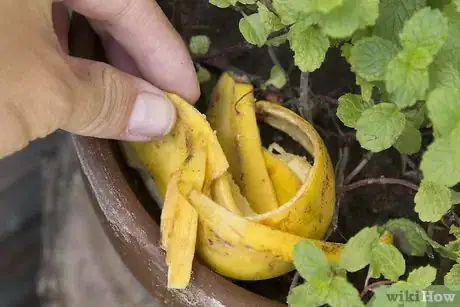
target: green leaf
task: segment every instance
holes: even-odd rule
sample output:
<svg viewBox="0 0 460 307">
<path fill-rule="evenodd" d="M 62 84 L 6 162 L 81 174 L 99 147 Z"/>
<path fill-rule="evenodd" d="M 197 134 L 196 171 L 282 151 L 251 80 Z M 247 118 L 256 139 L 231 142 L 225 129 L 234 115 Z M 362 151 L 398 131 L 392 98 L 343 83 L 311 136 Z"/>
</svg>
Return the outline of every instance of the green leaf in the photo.
<svg viewBox="0 0 460 307">
<path fill-rule="evenodd" d="M 460 72 L 453 64 L 449 62 L 436 61 L 429 67 L 430 73 L 430 80 L 432 88 L 441 87 L 451 87 L 456 88 L 460 87 Z"/>
<path fill-rule="evenodd" d="M 361 115 L 364 111 L 372 106 L 372 104 L 367 102 L 363 100 L 361 96 L 353 94 L 347 93 L 339 98 L 338 101 L 337 115 L 340 120 L 348 127 L 355 128 L 357 122 Z"/>
<path fill-rule="evenodd" d="M 407 120 L 413 123 L 416 128 L 420 128 L 423 123 L 424 123 L 426 116 L 426 103 L 421 103 L 417 105 L 416 105 L 412 108 L 408 110 L 404 113 L 406 117 Z"/>
<path fill-rule="evenodd" d="M 376 36 L 361 39 L 357 43 L 353 45 L 350 51 L 350 63 L 354 72 L 368 81 L 375 81 L 384 79 L 386 69 L 389 63 L 396 55 L 398 51 L 397 47 L 391 41 L 385 40 Z"/>
<path fill-rule="evenodd" d="M 239 29 L 241 33 L 247 42 L 256 46 L 260 47 L 264 45 L 270 32 L 267 29 L 261 19 L 261 14 L 255 13 L 248 16 L 241 18 L 239 24 Z"/>
<path fill-rule="evenodd" d="M 339 264 L 343 268 L 350 272 L 355 272 L 362 269 L 370 263 L 371 256 L 371 252 L 374 245 L 378 243 L 379 238 L 379 234 L 376 227 L 365 227 L 359 231 L 356 235 L 349 239 L 345 245 L 341 255 Z"/>
<path fill-rule="evenodd" d="M 257 1 L 258 0 L 232 0 L 243 4 L 255 4 Z"/>
<path fill-rule="evenodd" d="M 406 124 L 404 130 L 394 144 L 394 146 L 400 153 L 410 155 L 417 153 L 421 149 L 422 137 L 420 132 L 410 120 L 406 120 Z"/>
<path fill-rule="evenodd" d="M 324 60 L 327 51 L 330 45 L 327 37 L 318 29 L 311 27 L 306 29 L 294 24 L 290 29 L 288 37 L 290 44 L 290 46 L 294 53 L 294 61 L 301 71 L 307 72 L 311 72 L 319 68 Z"/>
<path fill-rule="evenodd" d="M 374 86 L 372 83 L 367 81 L 359 76 L 356 76 L 356 84 L 360 86 L 361 95 L 364 101 L 369 102 L 371 102 L 372 94 Z"/>
<path fill-rule="evenodd" d="M 308 282 L 303 284 L 295 287 L 292 291 L 288 296 L 287 301 L 290 307 L 313 307 L 324 305 L 326 300 L 327 292 L 327 288 L 323 289 L 319 289 Z"/>
<path fill-rule="evenodd" d="M 378 8 L 379 0 L 343 0 L 343 4 L 336 7 L 332 10 L 320 20 L 320 25 L 325 33 L 330 36 L 336 38 L 345 38 L 352 35 L 357 30 L 374 24 L 378 16 Z"/>
<path fill-rule="evenodd" d="M 321 283 L 326 283 L 330 282 L 331 278 L 331 267 L 325 255 L 322 250 L 309 241 L 300 241 L 294 248 L 293 255 L 294 265 L 302 277 L 312 283 L 318 282 Z"/>
<path fill-rule="evenodd" d="M 449 187 L 452 187 L 460 181 L 460 155 L 457 154 L 460 150 L 460 143 L 458 140 L 460 137 L 460 124 L 451 133 L 448 137 L 436 139 L 427 148 L 422 157 L 420 168 L 425 179 L 432 182 Z"/>
<path fill-rule="evenodd" d="M 348 43 L 343 43 L 340 49 L 341 50 L 341 54 L 349 63 L 350 61 L 350 60 L 352 44 Z"/>
<path fill-rule="evenodd" d="M 389 231 L 394 235 L 395 241 L 395 245 L 404 253 L 411 256 L 423 256 L 427 252 L 429 244 L 426 240 L 427 235 L 425 231 L 421 226 L 414 222 L 410 220 L 401 218 L 390 220 L 383 225 L 383 228 Z"/>
<path fill-rule="evenodd" d="M 258 4 L 257 2 L 258 8 L 258 12 L 260 16 L 261 21 L 265 28 L 268 33 L 280 30 L 284 28 L 284 26 L 281 22 L 280 18 L 268 9 L 266 6 L 259 2 Z"/>
<path fill-rule="evenodd" d="M 370 263 L 368 271 L 368 275 L 372 278 L 376 279 L 380 278 L 381 274 L 381 272 L 380 267 L 378 262 L 375 262 L 375 259 L 371 257 Z"/>
<path fill-rule="evenodd" d="M 378 266 L 381 273 L 386 278 L 393 281 L 397 281 L 401 275 L 403 275 L 405 271 L 405 260 L 400 251 L 394 246 L 390 244 L 378 244 L 372 249 L 371 254 L 372 263 L 378 263 Z"/>
<path fill-rule="evenodd" d="M 451 225 L 449 230 L 449 234 L 450 234 L 454 235 L 456 239 L 459 239 L 460 237 L 460 227 L 459 227 L 455 225 Z"/>
<path fill-rule="evenodd" d="M 282 0 L 272 0 L 272 4 L 276 12 L 281 19 L 281 22 L 285 25 L 290 25 L 294 23 L 298 20 L 300 15 L 306 14 L 311 11 L 311 1 L 304 1 Z"/>
<path fill-rule="evenodd" d="M 460 204 L 460 192 L 459 192 L 452 190 L 451 191 L 451 203 L 454 205 Z"/>
<path fill-rule="evenodd" d="M 460 12 L 460 0 L 453 0 L 452 2 L 455 4 L 457 12 Z"/>
<path fill-rule="evenodd" d="M 428 95 L 428 98 L 426 103 L 429 117 L 433 124 L 434 129 L 442 136 L 448 135 L 457 126 L 460 121 L 460 89 L 454 88 L 442 87 L 434 90 Z"/>
<path fill-rule="evenodd" d="M 406 120 L 404 116 L 397 108 L 394 104 L 386 103 L 380 103 L 364 111 L 356 124 L 357 133 L 356 136 L 361 146 L 366 149 L 376 152 L 382 151 L 392 146 L 404 130 Z"/>
<path fill-rule="evenodd" d="M 444 214 L 451 208 L 451 199 L 450 190 L 446 187 L 442 185 L 432 182 L 428 181 L 424 179 L 421 183 L 419 189 L 414 198 L 415 204 L 415 210 L 419 215 L 420 220 L 427 222 L 435 222 L 441 219 Z"/>
<path fill-rule="evenodd" d="M 417 269 L 412 270 L 409 274 L 406 282 L 412 286 L 416 286 L 422 289 L 423 289 L 431 285 L 434 281 L 436 277 L 437 269 L 429 265 L 426 266 L 417 268 Z"/>
<path fill-rule="evenodd" d="M 287 41 L 288 34 L 284 34 L 277 36 L 267 40 L 266 45 L 273 46 L 279 46 Z"/>
<path fill-rule="evenodd" d="M 287 80 L 286 76 L 283 70 L 278 66 L 276 65 L 271 68 L 270 75 L 269 79 L 267 80 L 265 84 L 268 85 L 272 85 L 278 89 L 282 88 L 286 84 Z"/>
<path fill-rule="evenodd" d="M 450 289 L 452 291 L 460 291 L 460 264 L 454 264 L 450 271 L 444 276 L 444 285 Z"/>
<path fill-rule="evenodd" d="M 210 44 L 210 38 L 205 35 L 197 35 L 191 37 L 189 43 L 189 48 L 191 52 L 192 53 L 198 55 L 204 55 L 208 52 Z"/>
<path fill-rule="evenodd" d="M 448 20 L 448 36 L 443 46 L 436 56 L 434 63 L 430 67 L 430 77 L 433 88 L 440 86 L 449 86 L 458 88 L 460 83 L 460 58 L 458 55 L 458 51 L 460 48 L 460 13 L 455 10 L 451 4 L 444 9 L 444 14 Z"/>
<path fill-rule="evenodd" d="M 210 72 L 207 69 L 200 66 L 198 69 L 197 74 L 197 76 L 199 83 L 204 83 L 210 80 L 211 76 Z"/>
<path fill-rule="evenodd" d="M 398 58 L 403 62 L 416 69 L 420 69 L 422 70 L 427 68 L 433 61 L 433 57 L 431 53 L 426 48 L 422 47 L 416 47 L 418 48 L 407 49 L 402 51 L 398 53 Z"/>
<path fill-rule="evenodd" d="M 424 100 L 425 94 L 429 86 L 429 77 L 427 69 L 418 69 L 413 67 L 408 63 L 403 61 L 400 57 L 395 57 L 389 64 L 386 71 L 385 78 L 387 89 L 391 94 L 399 108 L 409 107 L 415 104 L 417 100 Z"/>
<path fill-rule="evenodd" d="M 409 50 L 417 48 L 425 48 L 431 55 L 435 55 L 443 45 L 447 37 L 448 29 L 447 20 L 438 9 L 433 9 L 426 7 L 414 13 L 412 17 L 405 23 L 403 30 L 400 36 L 401 42 L 404 49 Z"/>
<path fill-rule="evenodd" d="M 326 303 L 333 307 L 356 307 L 360 306 L 365 307 L 356 288 L 350 283 L 344 277 L 336 276 L 332 281 L 329 287 L 329 291 L 326 299 Z"/>
<path fill-rule="evenodd" d="M 335 8 L 341 6 L 345 0 L 315 0 L 311 1 L 314 3 L 314 11 L 322 13 L 328 13 Z"/>
<path fill-rule="evenodd" d="M 209 3 L 220 8 L 226 8 L 230 6 L 235 5 L 237 1 L 235 0 L 209 0 Z"/>
<path fill-rule="evenodd" d="M 394 43 L 399 44 L 399 39 L 398 34 L 402 31 L 405 21 L 409 19 L 414 12 L 426 6 L 426 0 L 386 0 L 384 1 L 380 1 L 379 15 L 374 27 L 374 34 L 383 38 L 391 41 Z"/>
</svg>

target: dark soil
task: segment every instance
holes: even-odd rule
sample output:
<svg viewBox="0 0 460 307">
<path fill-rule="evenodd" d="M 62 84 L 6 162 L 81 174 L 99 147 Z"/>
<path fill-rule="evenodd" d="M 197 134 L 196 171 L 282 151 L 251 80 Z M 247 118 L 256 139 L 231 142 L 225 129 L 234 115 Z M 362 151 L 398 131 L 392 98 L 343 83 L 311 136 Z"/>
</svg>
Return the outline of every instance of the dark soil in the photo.
<svg viewBox="0 0 460 307">
<path fill-rule="evenodd" d="M 241 14 L 233 9 L 220 9 L 208 4 L 207 0 L 188 1 L 172 0 L 158 1 L 176 28 L 187 42 L 191 36 L 201 34 L 209 36 L 211 40 L 211 48 L 209 54 L 196 59 L 196 63 L 208 68 L 213 74 L 212 80 L 202 85 L 202 99 L 197 103 L 198 108 L 205 108 L 210 91 L 220 73 L 226 70 L 248 74 L 255 83 L 268 79 L 270 69 L 273 63 L 266 48 L 257 48 L 246 43 L 238 30 L 238 24 Z M 326 143 L 335 166 L 344 156 L 343 152 L 348 151 L 348 161 L 343 172 L 345 178 L 360 163 L 367 153 L 357 143 L 351 130 L 347 130 L 335 117 L 337 98 L 345 93 L 356 91 L 354 76 L 345 61 L 340 55 L 340 49 L 331 49 L 327 55 L 326 61 L 320 69 L 310 74 L 310 87 L 313 99 L 318 101 L 314 111 L 314 124 Z M 339 195 L 337 226 L 327 240 L 338 242 L 344 242 L 364 227 L 385 222 L 389 219 L 403 217 L 419 222 L 414 211 L 413 200 L 415 193 L 412 189 L 398 185 L 371 184 L 355 189 Z M 378 178 L 382 176 L 390 178 L 399 178 L 418 184 L 418 177 L 403 174 L 402 158 L 397 151 L 390 149 L 378 154 L 374 154 L 368 163 L 350 182 L 368 178 Z M 281 65 L 290 72 L 288 86 L 281 91 L 274 90 L 257 92 L 262 97 L 270 92 L 281 99 L 282 103 L 298 98 L 300 73 L 294 66 L 292 55 L 288 44 L 274 49 Z M 234 282 L 250 290 L 284 303 L 295 272 L 275 279 L 256 282 Z M 408 272 L 413 267 L 430 263 L 439 269 L 439 276 L 443 276 L 446 263 L 437 258 L 407 257 Z M 362 272 L 349 275 L 358 290 L 362 290 L 366 273 Z M 448 235 L 444 227 L 443 231 L 435 233 L 439 242 L 446 242 Z M 418 156 L 410 157 L 417 166 Z M 341 176 L 339 171 L 337 179 Z"/>
</svg>

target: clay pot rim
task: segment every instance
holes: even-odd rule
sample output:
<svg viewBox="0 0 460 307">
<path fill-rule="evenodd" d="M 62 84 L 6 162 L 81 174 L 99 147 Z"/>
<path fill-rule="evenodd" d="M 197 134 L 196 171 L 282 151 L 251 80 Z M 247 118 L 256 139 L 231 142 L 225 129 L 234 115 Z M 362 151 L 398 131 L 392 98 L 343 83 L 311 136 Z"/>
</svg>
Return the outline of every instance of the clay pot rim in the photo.
<svg viewBox="0 0 460 307">
<path fill-rule="evenodd" d="M 194 260 L 192 278 L 189 286 L 183 290 L 167 290 L 167 268 L 165 264 L 164 253 L 159 244 L 160 238 L 160 231 L 158 223 L 148 212 L 132 189 L 123 171 L 124 161 L 118 153 L 115 141 L 79 136 L 74 136 L 73 140 L 84 177 L 85 185 L 92 199 L 92 204 L 105 232 L 113 246 L 133 275 L 156 300 L 168 306 L 201 306 L 205 307 L 222 306 L 242 307 L 247 306 L 281 307 L 287 305 L 278 303 L 240 287 L 209 269 L 198 260 Z M 86 19 L 80 15 L 74 13 L 71 24 L 71 32 L 69 42 L 72 55 L 93 59 L 98 59 L 95 55 L 98 43 L 97 38 Z"/>
</svg>

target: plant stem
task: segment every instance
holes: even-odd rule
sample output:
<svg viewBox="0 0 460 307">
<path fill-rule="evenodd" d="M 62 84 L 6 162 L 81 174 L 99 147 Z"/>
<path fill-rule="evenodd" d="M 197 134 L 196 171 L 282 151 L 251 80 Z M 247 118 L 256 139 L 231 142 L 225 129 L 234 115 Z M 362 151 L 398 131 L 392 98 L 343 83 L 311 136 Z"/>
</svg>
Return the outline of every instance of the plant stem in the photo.
<svg viewBox="0 0 460 307">
<path fill-rule="evenodd" d="M 355 176 L 361 172 L 361 171 L 370 160 L 373 154 L 371 153 L 367 153 L 361 161 L 349 175 L 345 178 L 344 183 L 344 184 L 348 184 Z"/>
<path fill-rule="evenodd" d="M 343 186 L 340 192 L 347 192 L 352 190 L 358 188 L 368 185 L 375 184 L 380 184 L 384 185 L 388 184 L 395 185 L 401 185 L 409 188 L 415 191 L 418 191 L 418 186 L 415 184 L 411 182 L 401 179 L 380 177 L 382 178 L 373 178 L 357 181 L 348 185 Z"/>
<path fill-rule="evenodd" d="M 293 279 L 289 288 L 289 294 L 291 293 L 294 288 L 298 285 L 300 276 L 298 272 L 296 271 L 295 275 L 294 275 Z"/>
<path fill-rule="evenodd" d="M 361 293 L 360 296 L 362 298 L 370 291 L 371 291 L 374 289 L 384 285 L 391 285 L 393 282 L 386 280 L 382 280 L 384 281 L 379 281 L 366 286 Z"/>
<path fill-rule="evenodd" d="M 299 107 L 306 111 L 304 112 L 300 112 L 306 117 L 307 121 L 312 122 L 313 118 L 313 113 L 312 115 L 314 101 L 311 99 L 309 99 L 309 73 L 307 72 L 302 72 L 300 76 L 300 88 Z"/>
</svg>

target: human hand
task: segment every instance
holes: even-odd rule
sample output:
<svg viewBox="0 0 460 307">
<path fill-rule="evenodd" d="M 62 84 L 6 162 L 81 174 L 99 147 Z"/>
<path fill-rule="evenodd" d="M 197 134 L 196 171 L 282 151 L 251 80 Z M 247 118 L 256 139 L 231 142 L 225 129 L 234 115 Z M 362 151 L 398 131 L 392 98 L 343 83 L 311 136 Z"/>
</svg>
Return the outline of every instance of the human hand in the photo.
<svg viewBox="0 0 460 307">
<path fill-rule="evenodd" d="M 194 68 L 186 46 L 154 0 L 65 0 L 61 3 L 54 3 L 50 0 L 27 1 L 22 6 L 15 0 L 1 0 L 0 5 L 0 158 L 23 148 L 32 140 L 46 136 L 59 128 L 80 135 L 114 139 L 144 141 L 167 134 L 175 122 L 175 109 L 162 91 L 175 92 L 193 104 L 198 99 L 200 92 Z M 103 42 L 110 65 L 69 56 L 67 44 L 68 24 L 68 13 L 63 3 L 88 18 Z"/>
</svg>

